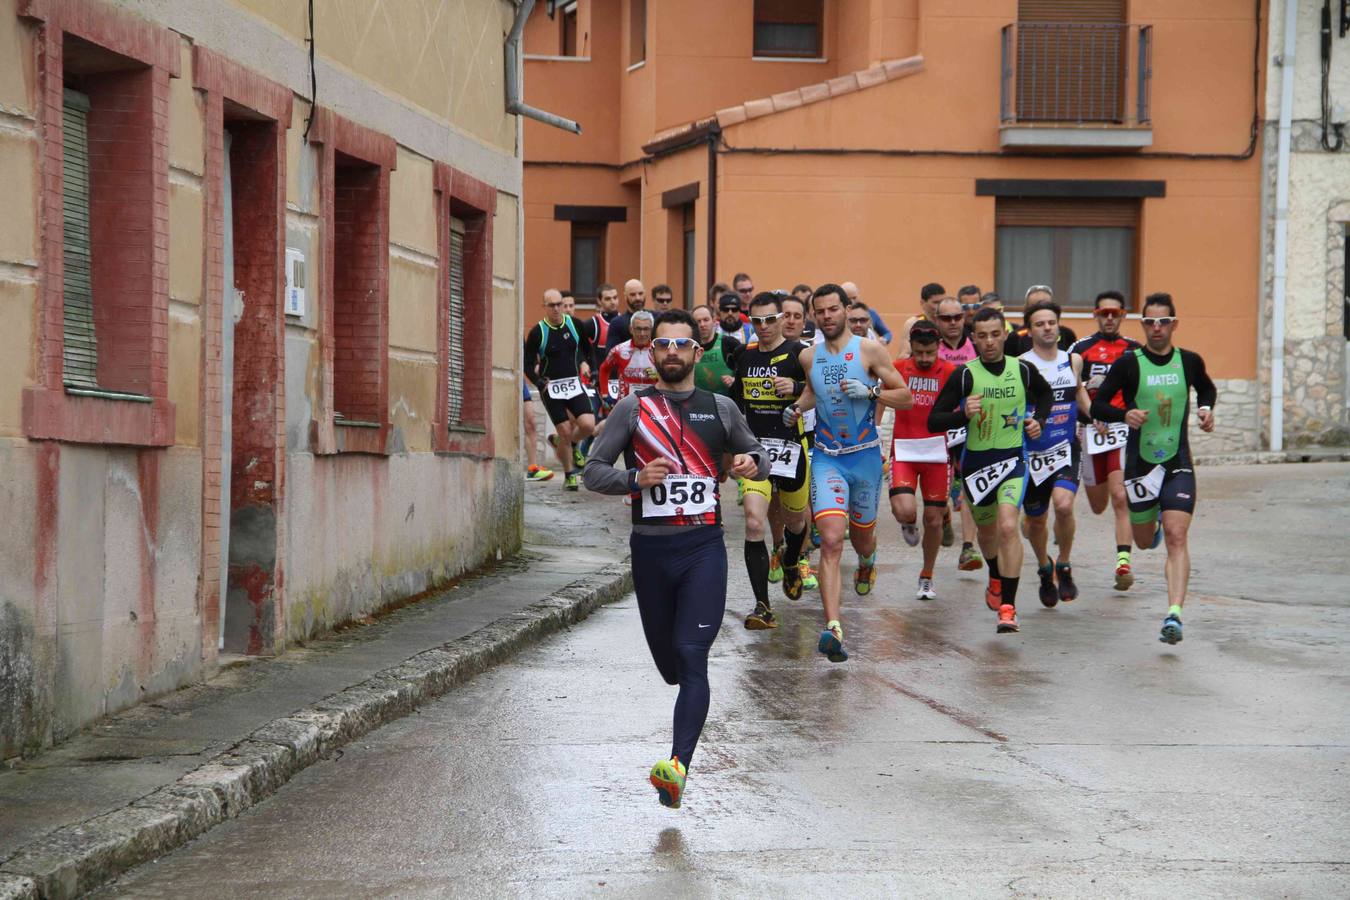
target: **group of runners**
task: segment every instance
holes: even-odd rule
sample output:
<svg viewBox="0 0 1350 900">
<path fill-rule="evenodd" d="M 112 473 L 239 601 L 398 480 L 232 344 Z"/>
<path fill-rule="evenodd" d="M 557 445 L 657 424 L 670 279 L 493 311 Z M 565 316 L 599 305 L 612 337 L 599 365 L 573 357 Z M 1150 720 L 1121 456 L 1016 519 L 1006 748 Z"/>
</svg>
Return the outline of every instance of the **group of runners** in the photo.
<svg viewBox="0 0 1350 900">
<path fill-rule="evenodd" d="M 883 486 L 907 544 L 922 547 L 916 598 L 936 600 L 935 569 L 940 546 L 954 544 L 953 518 L 961 521 L 960 570 L 989 569 L 984 597 L 1000 634 L 1019 631 L 1016 610 L 1025 536 L 1036 558 L 1040 602 L 1049 607 L 1079 597 L 1073 577 L 1074 499 L 1081 482 L 1095 514 L 1111 508 L 1115 521 L 1115 589 L 1132 587 L 1131 542 L 1143 549 L 1166 543 L 1168 605 L 1159 640 L 1179 643 L 1189 566 L 1187 536 L 1197 490 L 1186 436 L 1193 388 L 1199 428 L 1212 431 L 1216 391 L 1199 355 L 1171 343 L 1178 321 L 1174 299 L 1163 292 L 1146 296 L 1141 311 L 1144 345 L 1120 335 L 1127 301 L 1111 290 L 1095 300 L 1096 333 L 1079 341 L 1065 326 L 1048 286 L 1028 290 L 1021 329 L 1007 323 L 998 297 L 969 286 L 953 297 L 935 282 L 921 290 L 921 311 L 894 336 L 848 283 L 760 293 L 743 273 L 693 311 L 670 309 L 668 288 L 654 318 L 645 309 L 645 288 L 635 280 L 624 284 L 628 313 L 617 313 L 617 291 L 603 285 L 597 315 L 582 324 L 570 319 L 560 292 L 545 292 L 545 316 L 526 340 L 526 373 L 539 390 L 558 437 L 554 446 L 571 490 L 582 467 L 587 489 L 622 496 L 632 507 L 632 568 L 644 634 L 664 680 L 678 686 L 672 749 L 649 773 L 663 804 L 677 807 L 708 707 L 707 655 L 725 614 L 728 560 L 722 531 L 721 484 L 734 476 L 745 514 L 744 562 L 755 600 L 744 627 L 770 630 L 778 625 L 768 586 L 777 580 L 790 600 L 810 586 L 806 551 L 819 542 L 818 584 L 825 619 L 817 649 L 833 663 L 848 660 L 841 613 L 844 541 L 858 554 L 852 583 L 859 596 L 873 592 L 877 577 L 876 515 Z M 883 442 L 883 412 L 895 410 L 890 439 Z M 595 433 L 587 455 L 579 445 Z"/>
</svg>

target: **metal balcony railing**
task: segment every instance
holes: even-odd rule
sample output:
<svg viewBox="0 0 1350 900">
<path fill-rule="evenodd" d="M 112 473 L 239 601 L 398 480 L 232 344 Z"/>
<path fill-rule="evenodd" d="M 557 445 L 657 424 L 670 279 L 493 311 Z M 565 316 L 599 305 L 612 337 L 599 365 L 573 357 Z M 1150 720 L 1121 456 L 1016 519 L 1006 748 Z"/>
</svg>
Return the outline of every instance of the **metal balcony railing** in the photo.
<svg viewBox="0 0 1350 900">
<path fill-rule="evenodd" d="M 1014 23 L 1002 28 L 1001 63 L 1001 120 L 1005 125 L 1042 123 L 1048 125 L 1083 124 L 1137 126 L 1151 123 L 1152 25 L 1060 23 Z"/>
</svg>

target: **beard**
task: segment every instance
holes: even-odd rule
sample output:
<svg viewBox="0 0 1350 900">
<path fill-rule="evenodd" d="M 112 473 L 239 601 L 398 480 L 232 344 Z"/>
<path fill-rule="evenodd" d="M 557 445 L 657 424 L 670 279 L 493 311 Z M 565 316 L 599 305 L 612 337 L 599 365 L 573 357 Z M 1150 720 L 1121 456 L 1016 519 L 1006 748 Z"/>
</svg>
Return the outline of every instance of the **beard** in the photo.
<svg viewBox="0 0 1350 900">
<path fill-rule="evenodd" d="M 817 327 L 824 335 L 828 339 L 832 340 L 844 334 L 847 329 L 847 325 L 846 320 L 840 320 L 829 326 L 817 322 Z"/>
<path fill-rule="evenodd" d="M 689 376 L 694 369 L 695 363 L 691 361 L 687 363 L 678 359 L 665 359 L 657 366 L 662 381 L 669 384 L 679 383 Z"/>
</svg>

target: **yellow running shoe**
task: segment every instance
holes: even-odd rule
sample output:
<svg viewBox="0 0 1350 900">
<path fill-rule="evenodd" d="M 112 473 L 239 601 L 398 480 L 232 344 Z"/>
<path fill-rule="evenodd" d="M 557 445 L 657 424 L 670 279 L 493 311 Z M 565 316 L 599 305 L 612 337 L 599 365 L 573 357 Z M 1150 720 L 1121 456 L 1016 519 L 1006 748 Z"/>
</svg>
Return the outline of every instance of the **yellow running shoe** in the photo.
<svg viewBox="0 0 1350 900">
<path fill-rule="evenodd" d="M 674 809 L 680 808 L 686 780 L 687 769 L 676 757 L 659 760 L 650 770 L 649 781 L 657 789 L 659 802 L 664 806 Z"/>
<path fill-rule="evenodd" d="M 781 581 L 784 575 L 782 563 L 782 558 L 783 546 L 779 545 L 775 547 L 771 556 L 769 570 L 767 578 L 770 583 L 777 583 Z"/>
<path fill-rule="evenodd" d="M 814 590 L 818 588 L 818 580 L 814 574 L 808 557 L 803 555 L 799 561 L 798 567 L 801 575 L 803 588 L 809 590 Z"/>
<path fill-rule="evenodd" d="M 856 593 L 860 595 L 867 595 L 875 584 L 877 577 L 875 564 L 876 556 L 874 552 L 868 561 L 860 558 L 854 574 L 854 584 Z"/>
</svg>

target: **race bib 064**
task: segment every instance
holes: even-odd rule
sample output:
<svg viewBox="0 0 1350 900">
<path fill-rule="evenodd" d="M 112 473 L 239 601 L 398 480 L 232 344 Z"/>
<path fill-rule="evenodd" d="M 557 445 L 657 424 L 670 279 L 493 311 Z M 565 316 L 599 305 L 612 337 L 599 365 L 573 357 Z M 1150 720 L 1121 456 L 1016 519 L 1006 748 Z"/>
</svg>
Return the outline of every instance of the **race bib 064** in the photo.
<svg viewBox="0 0 1350 900">
<path fill-rule="evenodd" d="M 667 518 L 677 516 L 694 516 L 714 511 L 717 505 L 717 498 L 714 478 L 689 475 L 667 475 L 662 481 L 647 488 L 643 491 L 642 508 L 643 518 Z"/>
<path fill-rule="evenodd" d="M 802 447 L 800 443 L 781 439 L 761 438 L 760 442 L 768 453 L 771 464 L 770 475 L 790 479 L 797 478 L 799 463 L 802 456 Z"/>
<path fill-rule="evenodd" d="M 1070 443 L 1066 440 L 1046 450 L 1031 452 L 1028 458 L 1029 473 L 1033 483 L 1039 485 L 1062 468 L 1070 464 L 1072 457 L 1072 450 Z"/>
</svg>

